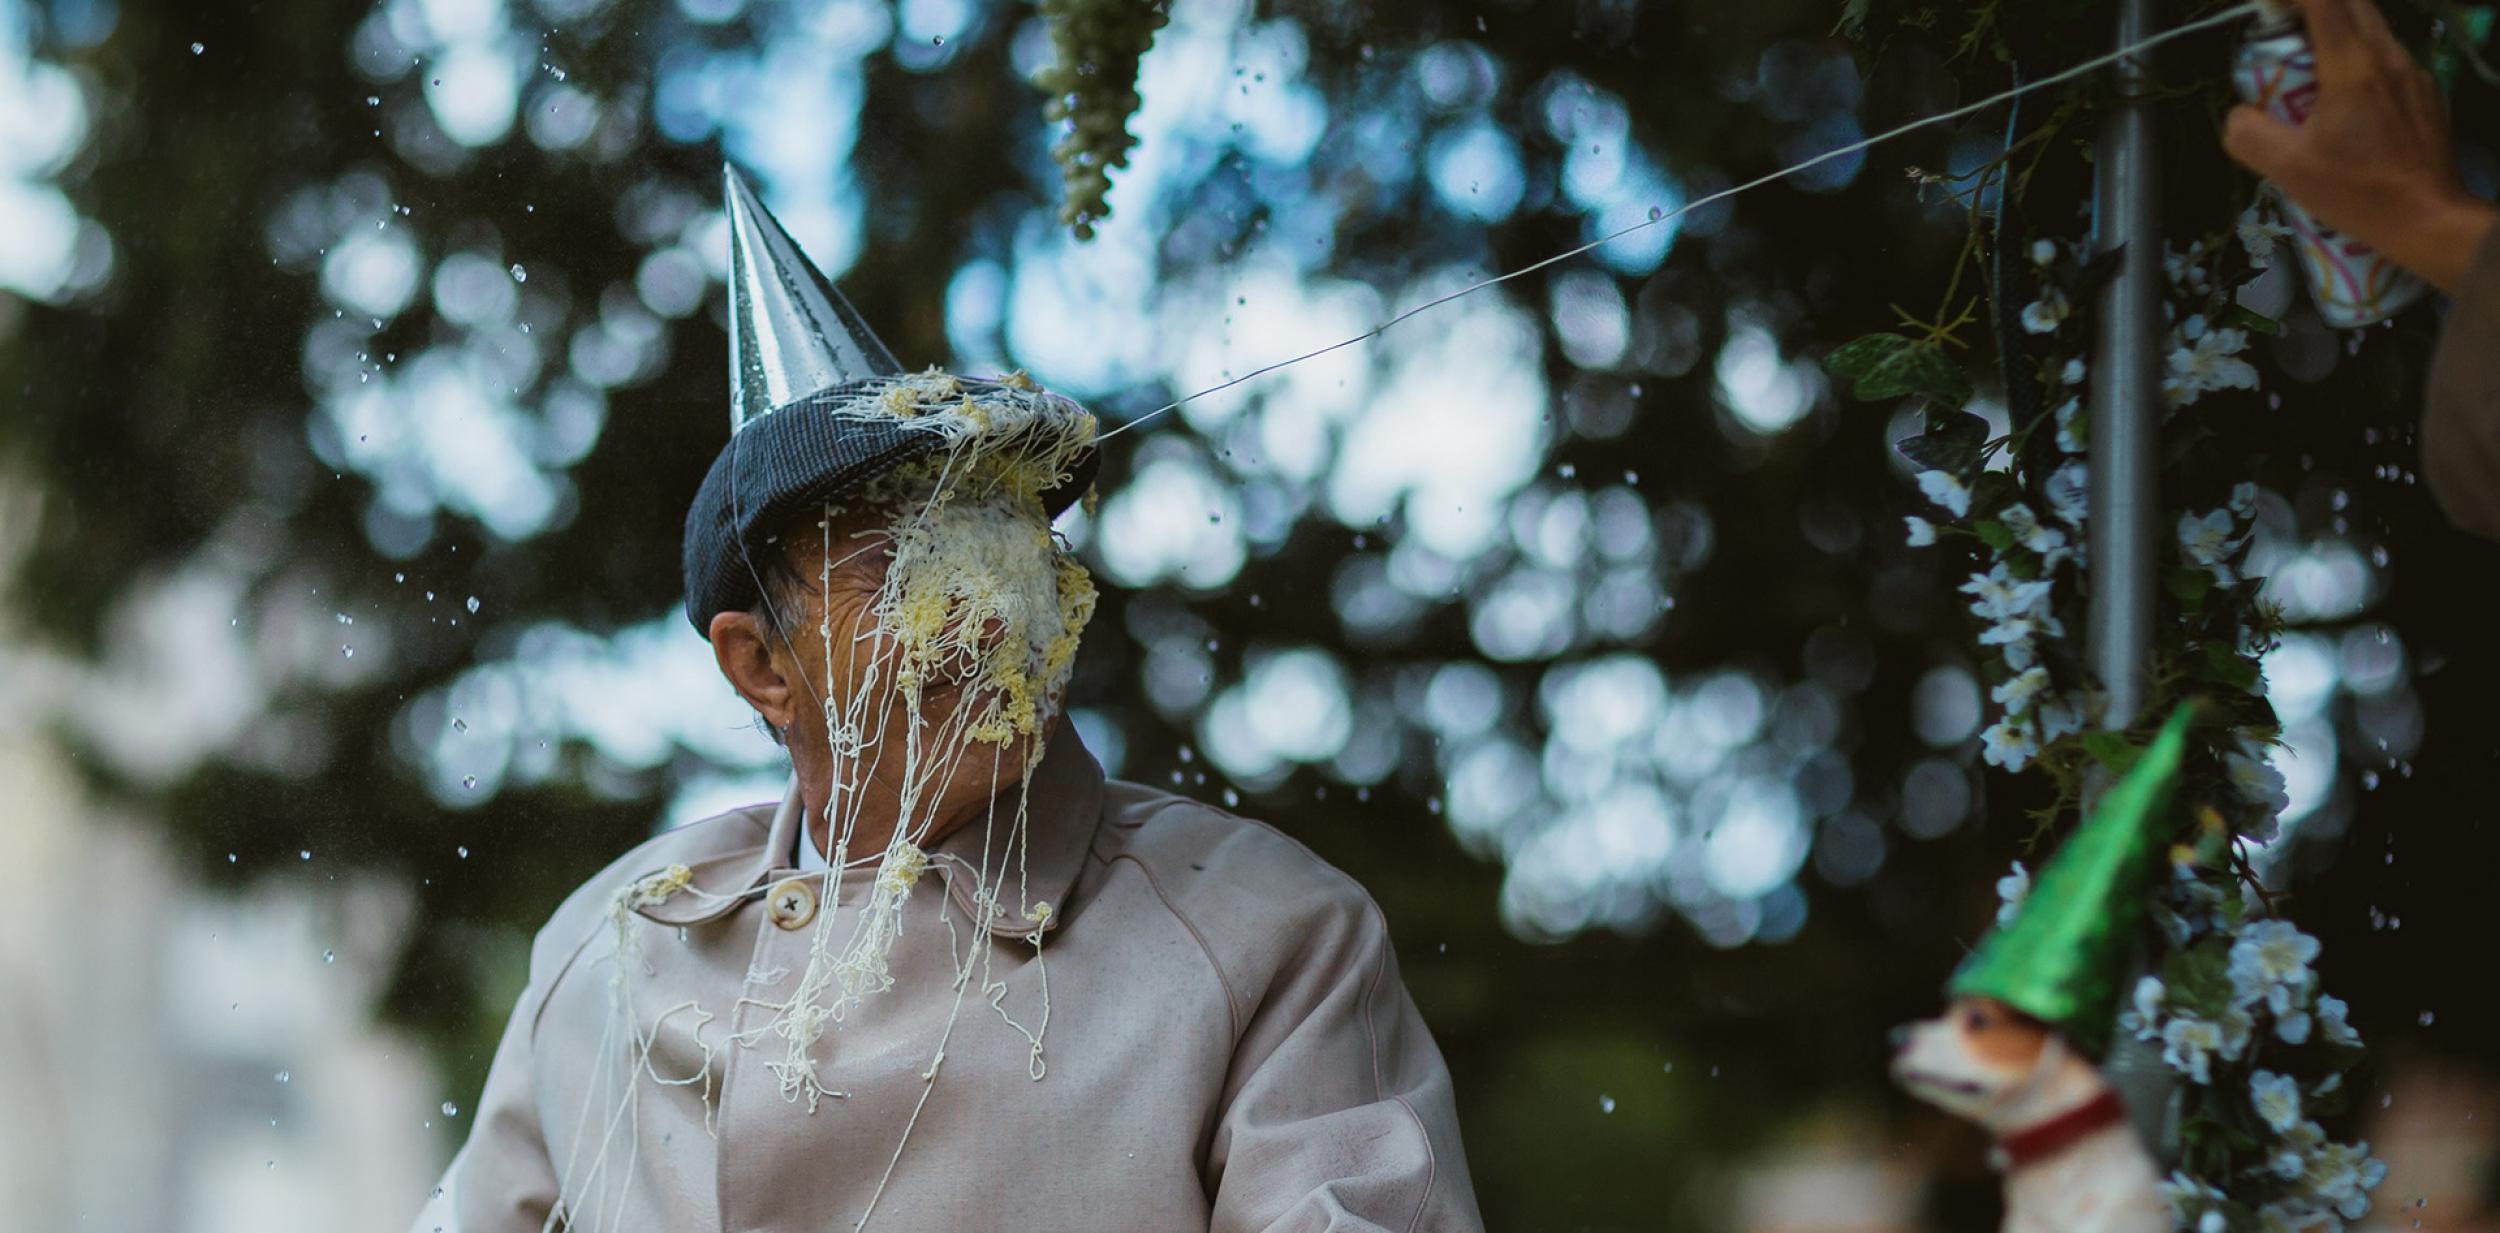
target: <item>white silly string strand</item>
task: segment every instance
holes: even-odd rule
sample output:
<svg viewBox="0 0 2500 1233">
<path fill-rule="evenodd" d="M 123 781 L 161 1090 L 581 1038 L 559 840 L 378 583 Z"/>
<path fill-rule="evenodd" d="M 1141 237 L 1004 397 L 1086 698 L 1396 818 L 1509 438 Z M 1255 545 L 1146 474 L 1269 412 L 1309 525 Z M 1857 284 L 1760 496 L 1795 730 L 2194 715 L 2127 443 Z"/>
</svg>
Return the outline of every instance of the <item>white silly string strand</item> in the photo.
<svg viewBox="0 0 2500 1233">
<path fill-rule="evenodd" d="M 2172 40 L 2250 16 L 2273 11 L 2265 0 L 2246 0 L 2049 75 L 1954 109 L 1909 122 L 1884 132 L 1816 155 L 1795 164 L 1732 187 L 1722 189 L 1560 253 L 1485 281 L 1436 297 L 1389 318 L 1364 333 L 1270 364 L 1188 395 L 1102 433 L 1098 440 L 1107 440 L 1151 422 L 1190 402 L 1243 384 L 1266 374 L 1367 341 L 1412 317 L 1469 294 L 1530 274 L 1638 232 L 1840 157 L 1855 153 L 1926 127 L 1967 117 L 2037 90 L 2081 77 Z"/>
</svg>

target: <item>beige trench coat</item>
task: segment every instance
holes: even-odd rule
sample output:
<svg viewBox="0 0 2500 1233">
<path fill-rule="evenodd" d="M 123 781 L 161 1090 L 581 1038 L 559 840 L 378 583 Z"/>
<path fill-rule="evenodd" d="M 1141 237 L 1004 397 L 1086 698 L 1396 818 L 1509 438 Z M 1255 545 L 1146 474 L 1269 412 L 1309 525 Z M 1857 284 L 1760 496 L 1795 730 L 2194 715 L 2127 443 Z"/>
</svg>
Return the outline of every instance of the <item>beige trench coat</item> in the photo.
<svg viewBox="0 0 2500 1233">
<path fill-rule="evenodd" d="M 800 827 L 796 797 L 679 828 L 640 846 L 575 891 L 536 938 L 529 973 L 462 1148 L 414 1226 L 415 1233 L 516 1233 L 539 1230 L 562 1192 L 576 1229 L 851 1231 L 871 1208 L 876 1233 L 1226 1230 L 1479 1230 L 1445 1065 L 1400 980 L 1381 913 L 1358 885 L 1279 832 L 1191 800 L 1105 777 L 1065 727 L 1035 773 L 1021 880 L 1012 847 L 977 821 L 938 845 L 939 861 L 908 892 L 890 966 L 896 984 L 828 1026 L 811 1051 L 821 1102 L 785 1088 L 787 1041 L 768 1027 L 807 967 L 819 876 L 792 869 Z M 619 894 L 651 874 L 682 863 L 692 882 L 657 902 L 620 910 Z M 844 874 L 832 939 L 845 941 L 874 871 Z M 991 910 L 949 857 L 1007 871 Z M 629 1089 L 622 1083 L 640 1032 L 649 1060 Z M 959 1000 L 953 977 L 966 953 L 977 965 Z"/>
</svg>

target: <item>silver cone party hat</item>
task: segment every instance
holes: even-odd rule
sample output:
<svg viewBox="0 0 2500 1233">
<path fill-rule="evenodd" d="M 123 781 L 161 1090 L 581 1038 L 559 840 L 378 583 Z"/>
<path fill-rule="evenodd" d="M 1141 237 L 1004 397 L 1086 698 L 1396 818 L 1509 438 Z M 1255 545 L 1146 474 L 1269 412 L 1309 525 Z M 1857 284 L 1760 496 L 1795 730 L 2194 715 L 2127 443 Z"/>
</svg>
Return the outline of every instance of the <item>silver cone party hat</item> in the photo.
<svg viewBox="0 0 2500 1233">
<path fill-rule="evenodd" d="M 735 170 L 724 165 L 724 203 L 729 227 L 730 385 L 733 433 L 771 412 L 846 381 L 902 373 L 902 367 L 837 289 L 810 261 Z"/>
</svg>

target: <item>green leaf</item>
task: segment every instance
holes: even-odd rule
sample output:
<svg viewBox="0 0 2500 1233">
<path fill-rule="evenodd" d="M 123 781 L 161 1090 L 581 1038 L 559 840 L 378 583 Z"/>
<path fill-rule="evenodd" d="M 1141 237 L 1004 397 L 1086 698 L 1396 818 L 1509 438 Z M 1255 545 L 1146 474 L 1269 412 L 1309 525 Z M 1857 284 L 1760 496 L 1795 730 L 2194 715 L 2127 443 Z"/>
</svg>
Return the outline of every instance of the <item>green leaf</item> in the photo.
<svg viewBox="0 0 2500 1233">
<path fill-rule="evenodd" d="M 1894 333 L 1866 335 L 1836 348 L 1825 357 L 1824 365 L 1833 375 L 1854 381 L 1853 395 L 1861 400 L 1876 400 L 1912 395 L 1924 396 L 1939 407 L 1957 410 L 1969 401 L 1972 392 L 1968 378 L 1936 342 L 1915 340 Z"/>
<path fill-rule="evenodd" d="M 2169 570 L 2165 576 L 2165 585 L 2170 594 L 2182 605 L 2192 610 L 2198 607 L 2212 588 L 2213 578 L 2209 572 L 2199 569 L 2182 567 Z"/>
<path fill-rule="evenodd" d="M 2013 535 L 2002 522 L 1992 519 L 1978 521 L 1973 528 L 1976 535 L 1991 548 L 2001 552 L 2010 548 L 2013 543 Z"/>
<path fill-rule="evenodd" d="M 2244 691 L 2255 688 L 2260 672 L 2259 665 L 2236 651 L 2231 645 L 2219 641 L 2211 641 L 2204 645 L 2206 674 L 2208 679 Z"/>
<path fill-rule="evenodd" d="M 1901 440 L 1895 446 L 1903 456 L 1921 468 L 1961 475 L 1976 469 L 1987 439 L 1988 425 L 1983 418 L 1965 411 L 1955 411 L 1931 417 L 1929 429 L 1922 435 Z"/>
<path fill-rule="evenodd" d="M 1987 517 L 1998 515 L 2007 507 L 2023 500 L 2023 494 L 2019 484 L 2005 471 L 1985 471 L 1971 482 L 1972 500 L 1971 508 L 1974 516 Z"/>
<path fill-rule="evenodd" d="M 2094 730 L 2082 734 L 2079 739 L 2087 753 L 2100 765 L 2113 773 L 2123 773 L 2131 767 L 2141 753 L 2141 748 L 2128 740 L 2123 732 L 2107 730 Z"/>
</svg>

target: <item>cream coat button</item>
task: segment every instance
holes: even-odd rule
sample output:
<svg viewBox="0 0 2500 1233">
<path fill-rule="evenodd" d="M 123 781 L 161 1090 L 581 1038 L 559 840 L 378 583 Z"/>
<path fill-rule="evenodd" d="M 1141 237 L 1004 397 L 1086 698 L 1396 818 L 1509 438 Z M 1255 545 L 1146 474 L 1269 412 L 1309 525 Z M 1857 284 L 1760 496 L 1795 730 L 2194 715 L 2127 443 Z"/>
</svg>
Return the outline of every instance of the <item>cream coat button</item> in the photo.
<svg viewBox="0 0 2500 1233">
<path fill-rule="evenodd" d="M 775 885 L 767 895 L 768 912 L 774 924 L 785 930 L 796 930 L 809 924 L 817 912 L 817 896 L 815 888 L 806 878 L 790 878 Z"/>
</svg>

